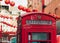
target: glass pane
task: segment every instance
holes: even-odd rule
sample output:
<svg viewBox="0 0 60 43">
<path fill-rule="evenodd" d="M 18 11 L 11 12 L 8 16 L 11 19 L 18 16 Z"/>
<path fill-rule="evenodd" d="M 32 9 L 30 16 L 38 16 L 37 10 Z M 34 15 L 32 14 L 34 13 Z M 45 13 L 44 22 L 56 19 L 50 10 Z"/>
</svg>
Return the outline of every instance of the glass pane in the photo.
<svg viewBox="0 0 60 43">
<path fill-rule="evenodd" d="M 43 42 L 45 41 L 41 42 L 31 42 L 34 43 L 49 43 L 47 42 Z"/>
<path fill-rule="evenodd" d="M 31 41 L 27 42 L 30 43 L 30 42 Z"/>
<path fill-rule="evenodd" d="M 38 42 L 31 42 L 34 43 L 40 43 Z"/>
<path fill-rule="evenodd" d="M 32 40 L 47 40 L 48 37 L 46 36 L 48 36 L 47 33 L 32 33 Z"/>
</svg>

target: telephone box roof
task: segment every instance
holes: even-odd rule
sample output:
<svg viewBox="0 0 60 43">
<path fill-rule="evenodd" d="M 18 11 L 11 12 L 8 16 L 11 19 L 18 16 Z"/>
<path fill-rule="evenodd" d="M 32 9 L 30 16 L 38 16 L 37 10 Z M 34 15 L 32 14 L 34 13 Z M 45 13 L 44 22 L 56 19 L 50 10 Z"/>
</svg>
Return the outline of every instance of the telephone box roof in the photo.
<svg viewBox="0 0 60 43">
<path fill-rule="evenodd" d="M 34 14 L 41 14 L 49 16 L 56 19 L 60 19 L 60 17 L 54 14 L 48 14 L 37 12 L 29 12 L 31 13 L 26 13 L 21 15 L 21 17 L 22 17 Z"/>
</svg>

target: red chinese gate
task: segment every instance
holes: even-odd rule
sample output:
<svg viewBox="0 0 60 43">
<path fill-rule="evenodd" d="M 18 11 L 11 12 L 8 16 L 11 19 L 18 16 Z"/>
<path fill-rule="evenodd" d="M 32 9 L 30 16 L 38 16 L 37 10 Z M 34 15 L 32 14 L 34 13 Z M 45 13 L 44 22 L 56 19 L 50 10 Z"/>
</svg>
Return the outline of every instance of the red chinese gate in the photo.
<svg viewBox="0 0 60 43">
<path fill-rule="evenodd" d="M 21 17 L 19 15 L 18 24 L 17 37 L 17 43 L 56 43 L 56 18 L 50 15 L 41 13 L 30 13 L 28 14 L 27 14 Z"/>
</svg>

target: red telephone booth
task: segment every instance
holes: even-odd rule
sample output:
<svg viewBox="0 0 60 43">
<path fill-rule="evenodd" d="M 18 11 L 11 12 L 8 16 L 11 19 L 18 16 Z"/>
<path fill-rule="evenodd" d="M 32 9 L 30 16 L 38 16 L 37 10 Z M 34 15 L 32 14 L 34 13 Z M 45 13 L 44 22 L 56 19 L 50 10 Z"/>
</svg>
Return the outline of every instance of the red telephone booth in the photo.
<svg viewBox="0 0 60 43">
<path fill-rule="evenodd" d="M 20 17 L 19 15 L 18 24 L 17 37 L 17 43 L 56 43 L 56 23 L 55 25 L 56 21 L 56 18 L 50 15 L 41 13 L 31 13 L 27 14 L 23 16 Z"/>
</svg>

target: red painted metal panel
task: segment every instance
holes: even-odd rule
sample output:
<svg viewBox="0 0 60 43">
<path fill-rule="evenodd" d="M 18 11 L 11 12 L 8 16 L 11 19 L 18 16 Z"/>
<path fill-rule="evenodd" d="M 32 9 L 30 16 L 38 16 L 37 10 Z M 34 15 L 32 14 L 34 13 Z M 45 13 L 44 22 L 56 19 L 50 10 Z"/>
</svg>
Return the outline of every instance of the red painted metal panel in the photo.
<svg viewBox="0 0 60 43">
<path fill-rule="evenodd" d="M 22 42 L 21 43 L 28 43 L 30 41 L 32 43 L 32 41 L 37 41 L 38 42 L 44 43 L 45 42 L 45 43 L 56 43 L 56 18 L 52 17 L 51 15 L 43 14 L 43 13 L 30 13 L 30 14 L 26 14 L 25 16 L 22 17 L 22 21 L 20 23 L 23 24 L 21 25 L 18 23 L 20 26 L 18 26 L 19 28 L 18 28 L 18 32 L 20 28 L 21 32 L 20 34 L 22 37 L 20 40 L 22 40 Z M 50 37 L 51 39 L 47 39 L 47 40 L 32 40 L 32 33 L 50 33 L 48 36 L 48 37 Z M 31 33 L 31 40 L 28 40 L 28 37 L 30 37 L 28 36 Z M 48 21 L 48 24 L 47 21 Z M 49 36 L 49 35 L 51 35 Z M 19 21 L 19 20 L 18 20 Z M 30 20 L 30 21 L 29 21 Z M 51 22 L 50 22 L 51 21 Z M 39 22 L 39 23 L 38 22 Z M 18 34 L 17 34 L 18 35 Z M 19 43 L 20 43 L 20 42 Z"/>
<path fill-rule="evenodd" d="M 2 25 L 0 23 L 0 39 L 2 36 Z"/>
<path fill-rule="evenodd" d="M 60 43 L 60 35 L 57 35 L 57 43 Z"/>
</svg>

